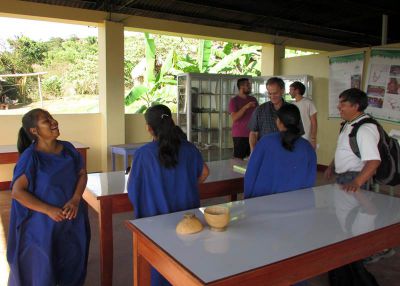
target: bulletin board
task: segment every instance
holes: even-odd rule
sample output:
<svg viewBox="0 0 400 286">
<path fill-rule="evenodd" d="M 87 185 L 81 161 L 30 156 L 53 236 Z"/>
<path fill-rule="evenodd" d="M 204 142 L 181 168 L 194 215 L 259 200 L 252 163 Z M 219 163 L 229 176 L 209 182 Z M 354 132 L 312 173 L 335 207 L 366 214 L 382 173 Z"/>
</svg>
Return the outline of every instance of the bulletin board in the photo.
<svg viewBox="0 0 400 286">
<path fill-rule="evenodd" d="M 364 61 L 364 52 L 360 53 L 345 55 L 335 56 L 329 57 L 329 117 L 335 118 L 340 117 L 339 112 L 337 108 L 339 101 L 339 97 L 340 93 L 347 89 L 354 87 L 361 89 L 363 67 Z"/>
<path fill-rule="evenodd" d="M 399 123 L 400 123 L 400 49 L 373 49 L 371 52 L 371 57 L 368 72 L 368 78 L 365 89 L 368 97 L 368 101 L 369 105 L 366 112 L 377 118 Z"/>
</svg>

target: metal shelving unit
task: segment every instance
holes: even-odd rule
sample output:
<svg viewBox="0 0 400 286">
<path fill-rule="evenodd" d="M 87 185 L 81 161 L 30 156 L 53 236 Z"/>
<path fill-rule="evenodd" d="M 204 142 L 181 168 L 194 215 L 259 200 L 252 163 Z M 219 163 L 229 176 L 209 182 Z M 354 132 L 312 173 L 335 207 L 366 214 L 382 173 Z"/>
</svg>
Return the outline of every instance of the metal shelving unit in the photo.
<svg viewBox="0 0 400 286">
<path fill-rule="evenodd" d="M 226 75 L 214 74 L 186 73 L 177 76 L 178 109 L 177 114 L 177 123 L 187 135 L 187 139 L 198 147 L 207 161 L 226 159 L 232 156 L 233 145 L 231 135 L 231 118 L 228 110 L 228 106 L 230 98 L 238 94 L 236 83 L 239 78 L 246 77 L 250 79 L 252 83 L 252 96 L 255 96 L 260 104 L 264 103 L 267 100 L 265 84 L 269 77 L 254 77 L 242 75 Z M 289 77 L 283 77 L 288 92 L 290 83 L 295 80 L 299 80 L 307 83 L 305 86 L 310 87 L 310 77 L 304 76 L 291 76 Z"/>
<path fill-rule="evenodd" d="M 237 94 L 236 81 L 243 76 L 207 74 L 187 73 L 178 76 L 178 106 L 177 123 L 187 135 L 188 140 L 194 143 L 201 151 L 207 161 L 218 160 L 232 157 L 231 120 L 228 111 L 228 104 L 231 97 Z"/>
</svg>

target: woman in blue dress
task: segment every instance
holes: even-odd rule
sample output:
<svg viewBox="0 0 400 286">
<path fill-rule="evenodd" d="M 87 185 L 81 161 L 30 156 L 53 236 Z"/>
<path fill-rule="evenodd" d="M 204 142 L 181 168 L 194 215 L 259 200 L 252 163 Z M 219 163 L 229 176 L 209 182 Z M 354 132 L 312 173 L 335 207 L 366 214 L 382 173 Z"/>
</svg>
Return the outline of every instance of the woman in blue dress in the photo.
<svg viewBox="0 0 400 286">
<path fill-rule="evenodd" d="M 316 169 L 317 165 L 315 152 L 311 145 L 308 141 L 301 137 L 301 130 L 299 127 L 301 122 L 299 109 L 294 105 L 285 105 L 278 110 L 276 122 L 279 132 L 273 133 L 263 136 L 257 144 L 250 158 L 244 180 L 244 197 L 248 198 L 295 190 L 314 186 L 316 175 Z"/>
<path fill-rule="evenodd" d="M 152 216 L 196 208 L 200 207 L 200 201 L 198 184 L 204 181 L 208 175 L 208 169 L 202 158 L 201 154 L 196 147 L 185 139 L 185 135 L 180 128 L 175 125 L 169 108 L 163 105 L 155 105 L 147 110 L 145 117 L 147 130 L 153 138 L 153 141 L 143 146 L 136 151 L 130 172 L 127 189 L 130 201 L 133 203 L 135 218 L 139 218 Z M 151 286 L 170 285 L 166 279 L 152 268 L 151 277 Z"/>
<path fill-rule="evenodd" d="M 22 119 L 22 126 L 18 135 L 18 149 L 20 157 L 15 167 L 12 183 L 12 202 L 7 250 L 7 257 L 10 267 L 10 272 L 8 285 L 25 286 L 46 286 L 65 285 L 76 286 L 83 285 L 85 279 L 90 237 L 90 230 L 86 206 L 81 199 L 86 185 L 87 177 L 83 160 L 71 143 L 57 140 L 60 134 L 57 121 L 46 111 L 41 109 L 34 109 L 25 114 Z"/>
</svg>

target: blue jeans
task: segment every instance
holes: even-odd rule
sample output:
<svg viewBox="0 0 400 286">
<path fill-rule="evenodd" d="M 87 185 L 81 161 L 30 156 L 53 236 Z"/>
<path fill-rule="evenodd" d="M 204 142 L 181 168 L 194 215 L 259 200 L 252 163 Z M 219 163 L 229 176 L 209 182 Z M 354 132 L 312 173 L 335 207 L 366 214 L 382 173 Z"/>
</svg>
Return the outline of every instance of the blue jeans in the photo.
<svg viewBox="0 0 400 286">
<path fill-rule="evenodd" d="M 349 172 L 341 173 L 342 174 L 337 174 L 336 179 L 336 183 L 339 184 L 346 184 L 351 182 L 358 176 L 360 172 L 350 171 Z M 369 190 L 370 188 L 370 183 L 368 180 L 363 186 L 362 184 L 361 189 Z"/>
</svg>

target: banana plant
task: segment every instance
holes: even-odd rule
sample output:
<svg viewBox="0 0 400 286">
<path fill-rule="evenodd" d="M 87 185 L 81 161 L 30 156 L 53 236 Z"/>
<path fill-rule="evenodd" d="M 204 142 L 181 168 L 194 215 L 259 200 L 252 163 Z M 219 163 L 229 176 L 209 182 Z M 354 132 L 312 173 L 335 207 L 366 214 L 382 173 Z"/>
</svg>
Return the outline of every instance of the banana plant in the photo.
<svg viewBox="0 0 400 286">
<path fill-rule="evenodd" d="M 175 88 L 176 84 L 175 75 L 182 73 L 194 72 L 203 73 L 228 73 L 258 75 L 260 74 L 260 61 L 254 60 L 254 55 L 259 55 L 258 46 L 245 46 L 244 48 L 233 51 L 234 47 L 234 43 L 226 43 L 222 50 L 214 48 L 211 40 L 200 40 L 197 51 L 197 59 L 193 59 L 188 55 L 177 55 L 174 49 L 169 52 L 164 61 L 159 72 L 155 72 L 156 60 L 156 48 L 153 37 L 152 39 L 148 33 L 145 33 L 145 50 L 146 68 L 143 84 L 136 86 L 129 91 L 125 98 L 125 105 L 128 106 L 139 100 L 143 100 L 145 102 L 135 113 L 144 113 L 152 104 L 162 103 L 166 104 L 176 102 Z"/>
<path fill-rule="evenodd" d="M 161 97 L 159 90 L 166 85 L 176 85 L 176 80 L 172 77 L 167 75 L 168 72 L 174 64 L 175 51 L 171 50 L 164 61 L 160 71 L 156 74 L 155 70 L 156 62 L 156 48 L 154 40 L 148 33 L 145 33 L 145 53 L 146 65 L 143 84 L 135 86 L 131 89 L 125 97 L 125 105 L 128 106 L 138 100 L 142 100 L 146 103 L 136 110 L 136 113 L 143 113 L 151 106 L 158 103 L 168 103 L 168 98 Z"/>
</svg>

